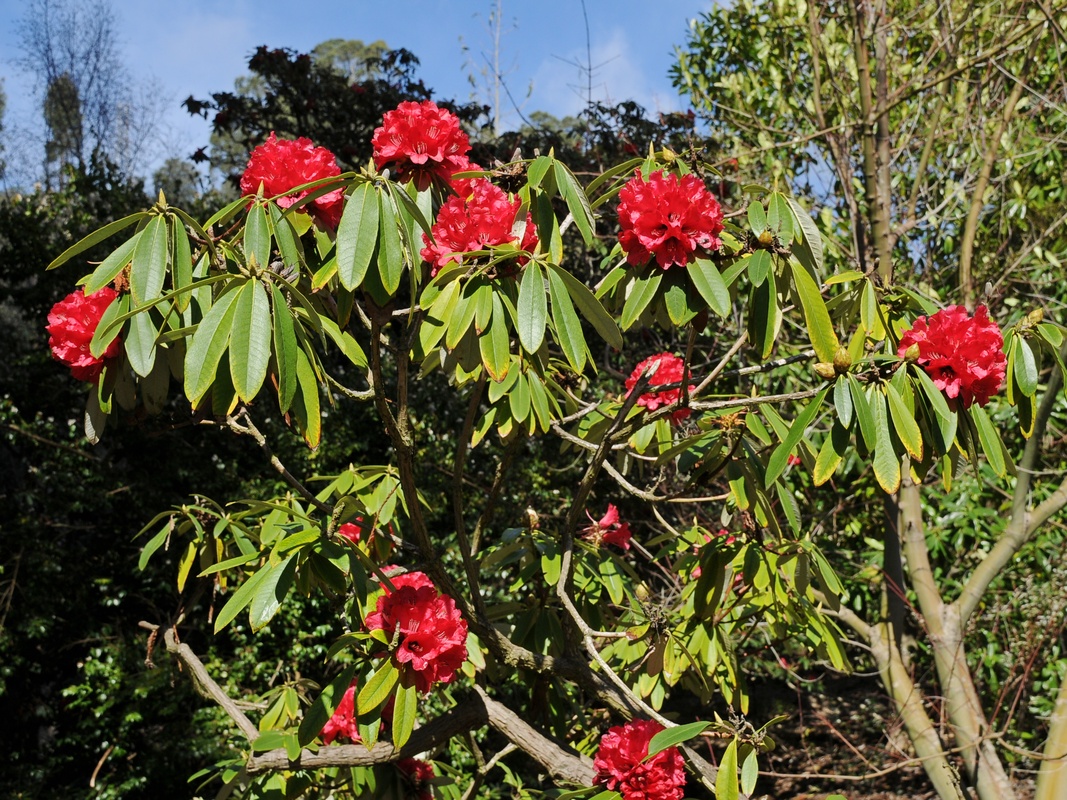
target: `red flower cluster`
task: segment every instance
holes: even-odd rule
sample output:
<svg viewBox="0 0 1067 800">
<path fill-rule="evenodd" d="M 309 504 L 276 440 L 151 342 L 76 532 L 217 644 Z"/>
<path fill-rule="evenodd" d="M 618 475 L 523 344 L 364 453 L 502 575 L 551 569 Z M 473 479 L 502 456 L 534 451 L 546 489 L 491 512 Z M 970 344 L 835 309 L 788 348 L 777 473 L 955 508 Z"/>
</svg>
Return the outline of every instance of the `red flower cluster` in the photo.
<svg viewBox="0 0 1067 800">
<path fill-rule="evenodd" d="M 934 383 L 949 398 L 956 399 L 967 409 L 976 399 L 980 406 L 985 406 L 990 397 L 998 391 L 1005 377 L 1006 357 L 1003 351 L 1003 337 L 996 323 L 989 319 L 985 305 L 977 307 L 973 319 L 961 305 L 939 311 L 928 318 L 921 316 L 916 319 L 911 329 L 902 334 L 897 354 L 903 358 L 912 346 L 919 348 L 917 361 L 931 377 Z"/>
<path fill-rule="evenodd" d="M 628 523 L 619 521 L 619 515 L 617 507 L 609 503 L 605 515 L 599 520 L 594 520 L 587 510 L 586 514 L 592 523 L 582 531 L 584 537 L 598 547 L 603 543 L 617 546 L 624 550 L 629 550 L 632 533 Z"/>
<path fill-rule="evenodd" d="M 410 665 L 418 691 L 425 693 L 437 682 L 449 683 L 467 656 L 466 640 L 468 629 L 452 598 L 440 593 L 426 575 L 420 572 L 412 572 L 389 578 L 396 590 L 391 591 L 387 588 L 377 602 L 376 611 L 366 617 L 366 629 L 371 630 L 382 629 L 391 642 L 399 631 L 399 641 L 393 654 L 399 665 Z"/>
<path fill-rule="evenodd" d="M 119 356 L 122 340 L 117 336 L 98 359 L 90 353 L 90 344 L 103 314 L 118 295 L 111 287 L 104 287 L 91 295 L 85 297 L 83 289 L 79 288 L 54 305 L 48 315 L 49 346 L 55 358 L 70 367 L 74 379 L 87 382 L 96 382 L 105 366 Z"/>
<path fill-rule="evenodd" d="M 722 245 L 718 235 L 723 230 L 723 215 L 719 203 L 698 178 L 692 175 L 665 174 L 662 170 L 650 174 L 646 183 L 639 173 L 620 190 L 618 213 L 620 228 L 619 240 L 629 263 L 636 266 L 646 264 L 654 255 L 661 268 L 667 269 L 674 265 L 685 267 L 695 254 L 718 249 Z"/>
<path fill-rule="evenodd" d="M 461 261 L 463 253 L 481 251 L 491 246 L 512 243 L 524 250 L 531 250 L 536 247 L 538 240 L 532 217 L 527 213 L 525 230 L 520 242 L 513 232 L 516 216 L 521 206 L 519 198 L 510 202 L 504 191 L 485 179 L 472 180 L 469 199 L 459 196 L 451 197 L 442 207 L 432 228 L 433 242 L 423 233 L 424 247 L 421 252 L 422 259 L 431 264 L 432 276 L 452 261 Z M 527 260 L 521 257 L 517 262 L 520 266 Z"/>
<path fill-rule="evenodd" d="M 602 738 L 594 760 L 594 783 L 619 792 L 625 800 L 682 800 L 686 781 L 683 760 L 676 746 L 667 748 L 645 762 L 651 738 L 664 728 L 660 723 L 650 720 L 635 719 L 623 726 L 612 727 Z"/>
<path fill-rule="evenodd" d="M 649 387 L 668 384 L 679 384 L 682 380 L 684 363 L 682 359 L 668 352 L 664 352 L 645 359 L 638 364 L 625 383 L 628 395 L 634 388 L 643 373 L 654 364 L 659 364 L 658 368 L 649 381 Z M 656 392 L 648 392 L 639 396 L 636 404 L 652 411 L 677 402 L 681 395 L 680 387 Z M 680 408 L 671 415 L 672 422 L 678 423 L 687 418 L 691 412 L 689 408 Z M 696 387 L 690 386 L 690 392 Z"/>
<path fill-rule="evenodd" d="M 357 686 L 354 680 L 346 691 L 331 717 L 324 726 L 321 732 L 321 736 L 325 744 L 331 744 L 339 735 L 354 743 L 360 741 L 355 710 L 355 695 Z"/>
<path fill-rule="evenodd" d="M 388 533 L 383 533 L 379 528 L 372 528 L 365 544 L 367 549 L 386 554 L 392 551 L 392 540 L 393 528 L 391 523 L 388 527 Z M 357 546 L 361 543 L 366 526 L 362 516 L 357 516 L 354 521 L 342 524 L 336 531 L 337 535 Z M 376 544 L 384 538 L 384 547 L 379 550 Z"/>
<path fill-rule="evenodd" d="M 427 189 L 435 176 L 446 183 L 450 183 L 455 173 L 480 168 L 470 162 L 467 156 L 470 146 L 468 137 L 461 128 L 459 118 L 428 100 L 420 103 L 411 101 L 403 102 L 394 110 L 383 115 L 383 125 L 375 130 L 372 140 L 374 162 L 378 171 L 390 165 L 399 179 L 411 178 L 419 190 Z"/>
<path fill-rule="evenodd" d="M 294 140 L 278 139 L 273 131 L 266 141 L 253 150 L 240 182 L 241 195 L 252 196 L 257 194 L 262 183 L 264 196 L 286 195 L 275 200 L 280 207 L 288 208 L 308 195 L 308 191 L 290 195 L 291 190 L 300 185 L 341 174 L 334 155 L 326 148 L 315 146 L 307 137 Z M 343 210 L 344 194 L 340 188 L 320 196 L 305 207 L 323 227 L 336 231 Z"/>
<path fill-rule="evenodd" d="M 417 800 L 432 800 L 433 796 L 432 789 L 432 781 L 436 776 L 433 765 L 428 762 L 413 758 L 407 758 L 396 762 L 396 766 L 403 772 L 414 790 Z"/>
</svg>

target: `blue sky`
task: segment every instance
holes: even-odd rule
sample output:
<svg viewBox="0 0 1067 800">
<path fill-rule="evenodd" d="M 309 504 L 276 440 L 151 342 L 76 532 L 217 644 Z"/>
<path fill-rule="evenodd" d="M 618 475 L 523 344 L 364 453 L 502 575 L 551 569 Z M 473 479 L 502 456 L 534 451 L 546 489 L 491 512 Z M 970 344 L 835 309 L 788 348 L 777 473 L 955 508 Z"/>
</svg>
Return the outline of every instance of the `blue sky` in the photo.
<svg viewBox="0 0 1067 800">
<path fill-rule="evenodd" d="M 247 57 L 261 44 L 305 51 L 328 38 L 383 40 L 391 47 L 405 47 L 421 58 L 420 76 L 438 97 L 468 99 L 474 91 L 467 77 L 484 66 L 480 54 L 492 52 L 492 41 L 488 26 L 494 0 L 319 0 L 315 3 L 272 0 L 149 2 L 142 0 L 110 0 L 116 19 L 119 53 L 129 73 L 163 101 L 166 112 L 159 128 L 159 153 L 186 155 L 207 142 L 208 123 L 189 117 L 179 105 L 187 95 L 205 99 L 211 92 L 232 89 L 234 78 L 246 72 Z M 684 44 L 690 20 L 711 7 L 711 0 L 586 0 L 593 75 L 593 99 L 616 102 L 632 98 L 652 111 L 678 110 L 683 104 L 667 78 L 674 46 Z M 575 0 L 543 0 L 535 4 L 503 0 L 502 66 L 510 89 L 525 113 L 541 109 L 560 116 L 582 109 L 587 81 L 577 64 L 587 64 L 586 33 L 581 3 Z M 8 100 L 4 138 L 10 161 L 14 135 L 39 128 L 39 99 L 34 97 L 32 82 L 11 63 L 18 52 L 17 24 L 26 6 L 15 0 L 0 0 L 0 74 Z M 518 121 L 512 112 L 505 125 Z"/>
</svg>

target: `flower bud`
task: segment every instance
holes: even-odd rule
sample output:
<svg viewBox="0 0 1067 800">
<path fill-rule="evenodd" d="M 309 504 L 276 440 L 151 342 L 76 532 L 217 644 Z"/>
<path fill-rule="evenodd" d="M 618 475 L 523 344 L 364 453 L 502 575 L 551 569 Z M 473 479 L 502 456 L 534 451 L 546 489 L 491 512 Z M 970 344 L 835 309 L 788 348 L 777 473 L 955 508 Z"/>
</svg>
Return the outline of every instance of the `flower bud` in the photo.
<svg viewBox="0 0 1067 800">
<path fill-rule="evenodd" d="M 1031 325 L 1038 325 L 1044 318 L 1044 309 L 1039 307 L 1030 312 L 1027 316 L 1027 322 Z"/>
<path fill-rule="evenodd" d="M 828 380 L 834 379 L 837 373 L 834 364 L 826 362 L 818 362 L 813 365 L 814 371 L 821 377 Z"/>
<path fill-rule="evenodd" d="M 903 356 L 906 361 L 914 363 L 920 358 L 920 349 L 918 343 L 910 344 L 905 351 Z"/>
<path fill-rule="evenodd" d="M 846 347 L 839 346 L 833 357 L 833 365 L 837 374 L 846 373 L 852 364 L 852 357 Z"/>
<path fill-rule="evenodd" d="M 758 235 L 758 241 L 763 245 L 770 245 L 773 241 L 773 235 L 771 231 L 766 229 Z"/>
</svg>

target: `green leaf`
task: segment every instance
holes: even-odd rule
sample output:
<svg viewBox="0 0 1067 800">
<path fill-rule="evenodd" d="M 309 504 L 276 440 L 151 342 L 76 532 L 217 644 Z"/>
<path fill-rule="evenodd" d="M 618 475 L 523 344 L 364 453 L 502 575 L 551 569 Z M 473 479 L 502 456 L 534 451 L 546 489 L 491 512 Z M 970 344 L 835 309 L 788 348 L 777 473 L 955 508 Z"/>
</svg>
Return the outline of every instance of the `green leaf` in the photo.
<svg viewBox="0 0 1067 800">
<path fill-rule="evenodd" d="M 782 245 L 788 246 L 792 242 L 793 232 L 792 216 L 789 203 L 784 195 L 779 192 L 773 192 L 769 199 L 768 225 L 777 236 Z"/>
<path fill-rule="evenodd" d="M 407 743 L 413 730 L 417 708 L 417 692 L 414 683 L 408 686 L 401 685 L 396 694 L 392 726 L 392 741 L 395 748 L 399 749 Z"/>
<path fill-rule="evenodd" d="M 611 347 L 617 350 L 621 350 L 623 346 L 623 340 L 618 325 L 589 288 L 566 270 L 558 265 L 550 263 L 548 269 L 561 278 L 566 287 L 567 292 L 581 314 L 593 327 L 605 342 Z"/>
<path fill-rule="evenodd" d="M 270 303 L 266 292 L 259 280 L 249 280 L 242 288 L 235 305 L 229 350 L 230 356 L 230 372 L 234 387 L 241 400 L 248 402 L 259 392 L 265 378 L 270 357 L 272 333 Z"/>
<path fill-rule="evenodd" d="M 873 451 L 876 445 L 877 439 L 875 431 L 875 421 L 866 395 L 861 385 L 855 377 L 850 374 L 846 376 L 848 381 L 854 409 L 862 437 L 868 450 Z"/>
<path fill-rule="evenodd" d="M 797 226 L 794 232 L 799 244 L 791 248 L 794 255 L 801 264 L 817 275 L 823 271 L 824 265 L 824 259 L 821 235 L 811 216 L 793 198 L 786 198 Z M 837 283 L 846 278 L 842 276 L 837 276 Z M 862 273 L 855 276 L 862 277 Z"/>
<path fill-rule="evenodd" d="M 240 292 L 235 282 L 234 289 L 226 292 L 218 297 L 198 326 L 191 339 L 186 353 L 184 375 L 184 390 L 187 397 L 195 407 L 201 400 L 213 383 L 219 362 L 229 343 L 233 322 L 235 302 Z"/>
<path fill-rule="evenodd" d="M 445 286 L 432 302 L 427 312 L 423 317 L 419 333 L 419 347 L 422 354 L 427 354 L 436 346 L 444 335 L 447 328 L 448 321 L 453 319 L 455 310 L 459 297 L 461 285 L 460 281 L 453 281 Z"/>
<path fill-rule="evenodd" d="M 564 282 L 555 271 L 550 269 L 548 273 L 549 281 L 549 290 L 552 307 L 552 317 L 558 342 L 572 368 L 579 374 L 585 368 L 587 348 L 582 331 L 581 323 L 574 308 Z"/>
<path fill-rule="evenodd" d="M 750 281 L 753 286 L 757 287 L 762 285 L 770 272 L 773 265 L 773 261 L 770 253 L 765 250 L 759 250 L 751 254 L 748 260 L 748 272 Z"/>
<path fill-rule="evenodd" d="M 246 224 L 244 232 L 244 247 L 246 258 L 260 270 L 268 268 L 269 264 L 271 248 L 271 233 L 268 225 L 266 213 L 261 203 L 255 201 L 248 210 Z"/>
<path fill-rule="evenodd" d="M 374 710 L 383 705 L 399 679 L 399 672 L 390 657 L 379 668 L 360 688 L 356 702 L 357 715 L 361 716 Z"/>
<path fill-rule="evenodd" d="M 649 741 L 647 756 L 642 760 L 647 761 L 654 756 L 670 747 L 679 745 L 701 734 L 711 725 L 707 722 L 698 721 L 664 729 L 655 734 Z"/>
<path fill-rule="evenodd" d="M 920 429 L 915 420 L 915 414 L 909 410 L 899 393 L 890 382 L 886 387 L 889 411 L 893 424 L 899 438 L 910 456 L 917 461 L 921 461 L 923 457 L 923 443 Z"/>
<path fill-rule="evenodd" d="M 848 381 L 845 376 L 839 376 L 835 382 L 834 387 L 834 403 L 840 424 L 846 430 L 850 428 L 852 422 L 854 407 Z"/>
<path fill-rule="evenodd" d="M 322 329 L 352 364 L 359 368 L 365 368 L 368 364 L 367 358 L 363 349 L 351 334 L 346 331 L 342 331 L 336 322 L 326 316 L 321 318 Z"/>
<path fill-rule="evenodd" d="M 805 268 L 801 267 L 792 270 L 794 284 L 802 306 L 809 338 L 820 362 L 832 362 L 840 345 L 828 312 L 817 285 Z"/>
<path fill-rule="evenodd" d="M 547 254 L 550 260 L 555 263 L 559 263 L 563 257 L 562 234 L 552 206 L 551 198 L 544 194 L 540 193 L 535 196 L 532 206 L 532 214 L 537 230 L 541 251 Z"/>
<path fill-rule="evenodd" d="M 319 736 L 323 728 L 333 714 L 351 683 L 357 671 L 357 664 L 352 664 L 343 669 L 332 682 L 325 687 L 321 693 L 311 704 L 305 712 L 299 728 L 298 738 L 301 745 L 307 745 Z"/>
<path fill-rule="evenodd" d="M 767 359 L 773 350 L 776 338 L 781 325 L 783 316 L 778 304 L 777 294 L 773 272 L 769 272 L 762 285 L 752 287 L 748 327 L 750 338 L 763 359 Z"/>
<path fill-rule="evenodd" d="M 405 261 L 395 207 L 392 198 L 384 193 L 378 193 L 380 222 L 380 243 L 377 263 L 383 286 L 391 297 L 398 289 L 403 276 Z"/>
<path fill-rule="evenodd" d="M 1038 371 L 1034 354 L 1028 342 L 1021 337 L 1015 336 L 1013 348 L 1015 354 L 1014 365 L 1015 377 L 1018 387 L 1022 394 L 1031 397 L 1035 394 L 1038 386 Z"/>
<path fill-rule="evenodd" d="M 152 320 L 150 310 L 145 310 L 132 316 L 125 340 L 124 345 L 131 366 L 136 374 L 142 377 L 147 377 L 152 371 L 156 358 L 156 339 L 158 335 L 158 331 Z"/>
<path fill-rule="evenodd" d="M 688 266 L 687 273 L 693 285 L 712 311 L 722 318 L 726 318 L 731 311 L 731 298 L 729 289 L 726 285 L 720 272 L 715 264 L 709 260 L 703 259 L 696 259 Z"/>
<path fill-rule="evenodd" d="M 252 600 L 259 586 L 267 580 L 270 576 L 273 566 L 268 562 L 255 573 L 237 589 L 220 611 L 215 621 L 214 630 L 216 634 L 225 628 Z"/>
<path fill-rule="evenodd" d="M 747 211 L 747 217 L 751 231 L 758 236 L 762 232 L 767 229 L 767 218 L 763 204 L 758 200 L 754 200 L 750 202 Z"/>
<path fill-rule="evenodd" d="M 665 305 L 669 319 L 675 326 L 680 327 L 690 320 L 699 311 L 699 307 L 695 308 L 690 308 L 687 295 L 687 282 L 682 282 L 675 276 L 668 276 L 667 285 L 664 295 Z"/>
<path fill-rule="evenodd" d="M 741 779 L 741 791 L 747 795 L 751 795 L 754 790 L 757 779 L 759 774 L 758 769 L 758 752 L 756 748 L 749 745 L 745 748 L 745 754 L 742 760 L 740 773 Z"/>
<path fill-rule="evenodd" d="M 344 288 L 351 290 L 361 285 L 376 247 L 379 229 L 379 207 L 377 193 L 371 183 L 364 183 L 357 186 L 348 197 L 338 228 L 336 239 L 338 275 Z"/>
<path fill-rule="evenodd" d="M 298 391 L 294 398 L 294 412 L 301 425 L 303 437 L 308 446 L 314 449 L 318 446 L 321 436 L 321 425 L 320 402 L 317 377 L 308 357 L 304 350 L 297 348 L 297 373 Z"/>
<path fill-rule="evenodd" d="M 478 279 L 472 279 L 463 286 L 460 295 L 457 300 L 454 312 L 448 319 L 448 325 L 445 338 L 446 346 L 450 350 L 455 348 L 473 323 L 476 311 L 475 295 L 481 283 Z"/>
<path fill-rule="evenodd" d="M 879 389 L 875 388 L 870 399 L 870 407 L 874 426 L 875 444 L 873 458 L 873 467 L 876 479 L 885 492 L 892 494 L 899 490 L 901 479 L 901 463 L 893 445 L 890 429 L 885 396 Z"/>
<path fill-rule="evenodd" d="M 663 277 L 662 271 L 658 269 L 646 277 L 638 277 L 634 282 L 624 304 L 622 315 L 622 330 L 628 330 L 638 320 L 646 308 L 656 295 Z"/>
<path fill-rule="evenodd" d="M 820 410 L 824 399 L 830 388 L 825 386 L 798 416 L 790 428 L 787 436 L 777 447 L 768 461 L 765 478 L 765 486 L 769 486 L 781 475 L 787 463 L 787 458 L 800 441 L 809 425 Z"/>
<path fill-rule="evenodd" d="M 180 291 L 193 283 L 193 266 L 189 240 L 189 236 L 180 218 L 173 216 L 168 219 L 171 229 L 170 234 L 172 246 L 172 271 L 171 278 L 172 288 L 179 293 L 175 299 L 176 307 L 179 312 L 184 312 L 188 306 L 191 299 L 191 293 Z"/>
<path fill-rule="evenodd" d="M 292 315 L 280 290 L 275 284 L 271 284 L 273 332 L 273 342 L 280 412 L 284 414 L 288 411 L 294 398 L 297 386 L 296 372 L 297 368 L 297 343 Z"/>
<path fill-rule="evenodd" d="M 94 271 L 84 286 L 84 292 L 87 296 L 95 293 L 108 284 L 130 263 L 135 247 L 140 236 L 140 232 L 138 232 L 105 258 Z"/>
<path fill-rule="evenodd" d="M 491 306 L 492 310 L 491 319 L 488 329 L 479 338 L 479 347 L 483 363 L 492 379 L 496 381 L 502 381 L 506 376 L 511 365 L 511 361 L 509 349 L 509 338 L 506 323 L 506 316 L 499 294 L 491 293 Z"/>
<path fill-rule="evenodd" d="M 974 404 L 969 409 L 972 418 L 975 422 L 981 447 L 987 458 L 990 466 L 998 477 L 1004 477 L 1007 473 L 1007 463 L 1004 453 L 1004 447 L 997 429 L 993 425 L 986 412 L 981 406 Z"/>
<path fill-rule="evenodd" d="M 130 297 L 126 293 L 117 296 L 105 310 L 98 323 L 90 343 L 90 354 L 96 358 L 100 358 L 110 344 L 120 334 L 121 326 L 112 324 L 115 320 L 129 312 Z"/>
<path fill-rule="evenodd" d="M 46 270 L 52 270 L 62 265 L 78 254 L 105 240 L 111 236 L 148 216 L 147 212 L 138 212 L 108 224 L 90 234 L 75 244 L 68 248 L 51 262 L 47 265 Z"/>
<path fill-rule="evenodd" d="M 812 478 L 814 486 L 820 486 L 830 479 L 841 462 L 849 441 L 848 431 L 839 422 L 834 424 L 830 434 L 824 440 L 817 456 Z"/>
<path fill-rule="evenodd" d="M 134 308 L 160 297 L 166 273 L 168 250 L 166 221 L 164 217 L 158 215 L 152 217 L 139 237 L 133 254 L 130 275 L 130 286 Z"/>
<path fill-rule="evenodd" d="M 204 229 L 209 229 L 216 224 L 224 224 L 239 210 L 252 202 L 248 197 L 241 196 L 213 214 L 204 224 Z"/>
<path fill-rule="evenodd" d="M 586 244 L 591 245 L 594 240 L 594 228 L 595 222 L 592 210 L 584 191 L 572 173 L 565 165 L 558 161 L 552 161 L 558 188 Z"/>
<path fill-rule="evenodd" d="M 552 159 L 546 156 L 539 156 L 532 161 L 528 166 L 527 171 L 527 181 L 528 185 L 531 189 L 535 189 L 540 186 L 542 180 L 552 166 Z"/>
<path fill-rule="evenodd" d="M 288 267 L 299 267 L 304 263 L 303 248 L 298 235 L 289 217 L 273 202 L 268 205 L 270 216 L 270 221 L 273 234 L 278 246 L 284 265 Z"/>
<path fill-rule="evenodd" d="M 543 341 L 547 319 L 547 296 L 544 275 L 537 261 L 530 261 L 525 268 L 519 289 L 517 305 L 517 325 L 519 340 L 525 350 L 531 354 L 536 353 L 540 348 Z"/>
<path fill-rule="evenodd" d="M 719 763 L 719 769 L 716 779 L 716 800 L 739 800 L 739 790 L 737 768 L 737 742 L 736 738 L 730 742 Z"/>
<path fill-rule="evenodd" d="M 172 532 L 173 528 L 172 524 L 168 524 L 161 529 L 144 547 L 140 555 L 138 563 L 138 570 L 143 571 L 147 565 L 151 557 L 165 542 L 169 537 Z"/>
<path fill-rule="evenodd" d="M 292 585 L 297 564 L 295 552 L 283 561 L 270 567 L 267 577 L 257 585 L 250 602 L 250 623 L 253 632 L 257 632 L 267 625 L 280 608 L 285 597 Z"/>
</svg>

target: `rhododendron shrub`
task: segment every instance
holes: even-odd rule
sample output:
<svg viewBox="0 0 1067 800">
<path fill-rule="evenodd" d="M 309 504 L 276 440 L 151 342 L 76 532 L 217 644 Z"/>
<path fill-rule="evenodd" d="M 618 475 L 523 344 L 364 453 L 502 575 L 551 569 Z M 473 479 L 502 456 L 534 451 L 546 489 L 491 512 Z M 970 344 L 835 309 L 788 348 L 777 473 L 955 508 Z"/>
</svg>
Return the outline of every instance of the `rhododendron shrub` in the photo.
<svg viewBox="0 0 1067 800">
<path fill-rule="evenodd" d="M 54 305 L 48 315 L 47 331 L 49 335 L 49 347 L 54 357 L 70 368 L 72 376 L 79 381 L 96 382 L 104 368 L 118 358 L 122 345 L 120 337 L 113 339 L 99 356 L 94 356 L 90 350 L 90 344 L 104 313 L 117 297 L 116 292 L 109 287 L 104 287 L 87 297 L 82 289 L 78 289 Z"/>
<path fill-rule="evenodd" d="M 325 148 L 316 146 L 305 137 L 294 140 L 278 139 L 272 131 L 266 142 L 253 150 L 240 181 L 242 195 L 255 195 L 262 189 L 265 198 L 280 195 L 275 201 L 281 208 L 288 208 L 309 195 L 312 190 L 306 190 L 293 194 L 292 190 L 299 186 L 341 174 L 334 155 Z M 336 230 L 343 206 L 343 191 L 335 188 L 313 199 L 305 209 L 328 230 Z"/>
<path fill-rule="evenodd" d="M 635 719 L 624 725 L 610 728 L 601 739 L 594 759 L 595 783 L 619 792 L 624 800 L 680 800 L 684 796 L 686 781 L 683 758 L 676 747 L 670 747 L 647 759 L 651 738 L 665 727 L 655 720 Z"/>
<path fill-rule="evenodd" d="M 975 402 L 984 407 L 992 396 L 998 392 L 1004 380 L 1007 360 L 1004 350 L 1003 336 L 997 324 L 989 318 L 987 308 L 981 304 L 970 317 L 963 305 L 941 310 L 929 316 L 919 316 L 910 329 L 901 334 L 898 355 L 904 358 L 914 347 L 915 359 L 930 376 L 935 384 L 947 397 L 959 401 L 965 409 Z"/>
<path fill-rule="evenodd" d="M 50 346 L 87 386 L 86 432 L 96 439 L 112 414 L 148 426 L 160 410 L 247 440 L 277 478 L 248 480 L 253 498 L 195 498 L 157 516 L 145 527 L 141 560 L 175 558 L 181 630 L 162 617 L 153 634 L 201 682 L 247 740 L 224 767 L 234 790 L 371 795 L 402 787 L 446 796 L 504 781 L 514 793 L 600 786 L 629 800 L 675 800 L 700 785 L 724 798 L 761 792 L 770 742 L 742 676 L 780 662 L 848 671 L 851 653 L 870 660 L 897 712 L 920 716 L 943 706 L 953 742 L 971 731 L 953 717 L 977 695 L 965 684 L 964 625 L 931 645 L 953 672 L 904 670 L 886 607 L 904 597 L 871 598 L 891 585 L 908 587 L 915 623 L 962 618 L 1067 493 L 1033 486 L 1053 404 L 1036 400 L 1058 362 L 1064 331 L 1036 310 L 953 307 L 941 312 L 914 286 L 897 286 L 848 241 L 824 249 L 822 223 L 783 191 L 745 182 L 723 209 L 707 187 L 715 172 L 698 154 L 657 151 L 590 176 L 548 152 L 479 171 L 455 116 L 425 101 L 400 105 L 374 133 L 374 162 L 341 177 L 331 156 L 306 140 L 271 139 L 251 154 L 241 199 L 200 221 L 162 201 L 107 228 L 118 245 L 80 279 L 85 287 L 53 308 Z M 922 515 L 974 474 L 1012 496 L 1012 511 L 963 534 L 950 514 L 938 518 L 953 542 L 982 540 L 952 566 L 951 610 L 930 589 L 931 536 Z M 272 637 L 299 629 L 299 649 L 326 654 L 313 667 L 271 664 L 257 687 L 219 686 L 195 653 L 206 631 L 258 635 L 275 621 Z M 871 553 L 838 545 L 869 530 L 886 516 L 888 544 Z M 959 703 L 933 704 L 921 684 L 936 672 Z M 834 568 L 846 551 L 853 581 L 878 576 L 848 598 Z M 952 771 L 956 753 L 925 752 L 931 782 Z M 1027 445 L 1026 463 L 1012 471 L 1013 404 Z M 56 259 L 63 264 L 102 240 L 90 237 Z M 298 202 L 317 220 L 319 230 L 294 222 Z M 421 752 L 440 766 L 439 774 L 405 759 Z M 296 599 L 329 622 L 297 619 Z M 92 342 L 106 312 L 114 340 Z M 326 191 L 317 198 L 299 186 L 324 178 Z M 287 434 L 315 453 L 300 459 Z"/>
</svg>

